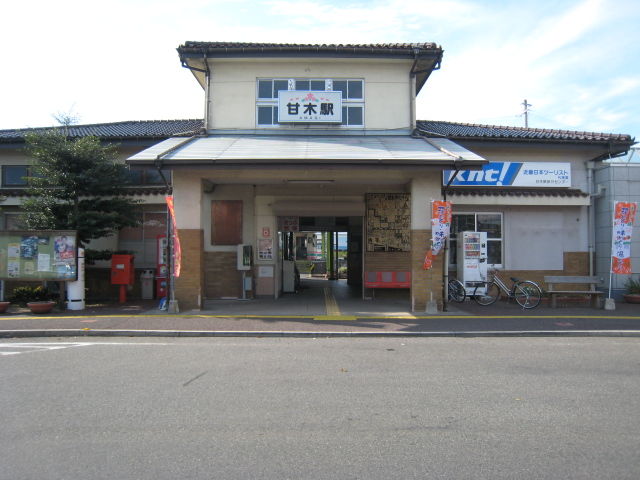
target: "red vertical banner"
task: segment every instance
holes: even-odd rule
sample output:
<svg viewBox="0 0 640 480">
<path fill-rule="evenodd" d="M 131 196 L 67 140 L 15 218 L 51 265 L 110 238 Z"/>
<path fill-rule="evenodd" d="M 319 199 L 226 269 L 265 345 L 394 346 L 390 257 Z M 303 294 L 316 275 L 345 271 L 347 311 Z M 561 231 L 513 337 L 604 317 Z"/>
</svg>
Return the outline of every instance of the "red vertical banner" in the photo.
<svg viewBox="0 0 640 480">
<path fill-rule="evenodd" d="M 433 264 L 433 259 L 444 247 L 446 239 L 449 235 L 452 219 L 452 202 L 432 200 L 431 219 L 432 235 L 431 246 L 424 259 L 423 269 L 430 269 Z"/>
<path fill-rule="evenodd" d="M 637 208 L 636 202 L 615 202 L 613 225 L 612 254 L 612 273 L 617 274 L 632 274 L 631 261 L 631 254 L 630 250 L 633 225 Z"/>
<path fill-rule="evenodd" d="M 173 248 L 173 258 L 172 273 L 174 277 L 179 277 L 181 268 L 181 250 L 179 238 L 177 229 L 174 205 L 173 196 L 166 196 L 166 200 L 168 208 L 170 214 L 172 230 L 171 235 L 172 242 Z"/>
</svg>

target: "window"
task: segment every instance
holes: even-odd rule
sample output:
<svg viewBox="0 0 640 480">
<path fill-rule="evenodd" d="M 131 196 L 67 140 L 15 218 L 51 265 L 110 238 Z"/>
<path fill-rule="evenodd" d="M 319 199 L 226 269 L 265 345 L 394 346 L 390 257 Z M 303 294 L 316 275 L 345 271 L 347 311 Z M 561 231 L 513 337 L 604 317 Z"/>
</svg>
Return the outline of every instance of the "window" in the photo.
<svg viewBox="0 0 640 480">
<path fill-rule="evenodd" d="M 143 169 L 133 169 L 129 170 L 129 179 L 132 185 L 164 185 L 164 181 L 156 168 L 147 168 Z M 166 170 L 162 170 L 162 172 L 167 181 L 171 181 L 170 171 Z"/>
<path fill-rule="evenodd" d="M 166 235 L 167 231 L 166 219 L 167 215 L 165 206 L 148 205 L 140 209 L 137 214 L 138 225 L 134 227 L 127 227 L 120 230 L 118 238 L 118 249 L 122 250 L 126 250 L 134 252 L 136 262 L 136 266 L 147 267 L 155 267 L 157 260 L 157 236 Z"/>
<path fill-rule="evenodd" d="M 450 264 L 455 266 L 457 253 L 457 233 L 465 231 L 478 231 L 487 233 L 487 246 L 488 264 L 494 267 L 500 268 L 502 264 L 503 241 L 502 234 L 503 230 L 501 213 L 460 213 L 458 214 L 453 214 L 450 239 Z"/>
<path fill-rule="evenodd" d="M 19 230 L 23 229 L 20 220 L 20 214 L 16 213 L 4 213 L 4 230 Z"/>
<path fill-rule="evenodd" d="M 2 187 L 25 187 L 28 183 L 25 177 L 29 177 L 29 170 L 30 170 L 28 165 L 7 165 L 2 167 Z"/>
<path fill-rule="evenodd" d="M 242 218 L 243 202 L 240 200 L 214 200 L 211 204 L 211 241 L 212 245 L 236 245 L 242 243 Z"/>
<path fill-rule="evenodd" d="M 256 119 L 257 127 L 279 127 L 277 106 L 278 92 L 282 90 L 288 90 L 290 85 L 292 90 L 301 90 L 324 91 L 330 90 L 342 92 L 342 121 L 341 126 L 350 127 L 364 127 L 364 81 L 360 79 L 258 79 L 257 84 Z"/>
</svg>

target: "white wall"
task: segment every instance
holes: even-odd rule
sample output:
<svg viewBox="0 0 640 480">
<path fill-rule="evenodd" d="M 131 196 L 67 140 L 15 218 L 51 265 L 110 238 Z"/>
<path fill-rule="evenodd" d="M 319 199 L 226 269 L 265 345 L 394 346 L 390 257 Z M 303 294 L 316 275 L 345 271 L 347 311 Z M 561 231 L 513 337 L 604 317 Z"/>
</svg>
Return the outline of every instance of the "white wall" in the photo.
<svg viewBox="0 0 640 480">
<path fill-rule="evenodd" d="M 615 201 L 636 202 L 640 206 L 640 163 L 623 163 L 603 164 L 595 173 L 595 182 L 602 190 L 602 195 L 595 200 L 596 216 L 596 274 L 606 279 L 608 285 L 609 274 L 611 263 L 613 205 Z M 634 226 L 634 230 L 631 241 L 631 262 L 633 278 L 637 279 L 640 272 L 640 214 L 637 213 Z M 630 275 L 617 275 L 612 275 L 612 289 L 624 293 L 626 283 Z"/>
<path fill-rule="evenodd" d="M 588 248 L 586 207 L 507 207 L 504 211 L 504 245 L 505 269 L 520 270 L 546 270 L 563 269 L 563 253 L 567 251 L 572 252 L 586 252 Z"/>
<path fill-rule="evenodd" d="M 364 79 L 364 89 L 365 105 L 364 120 L 366 129 L 408 129 L 410 125 L 410 81 L 409 72 L 412 61 L 393 59 L 325 59 L 294 58 L 290 59 L 248 60 L 244 59 L 219 61 L 210 60 L 211 77 L 208 107 L 209 117 L 208 129 L 256 129 L 256 117 L 257 78 L 341 78 Z M 280 126 L 281 129 L 301 127 Z"/>
</svg>

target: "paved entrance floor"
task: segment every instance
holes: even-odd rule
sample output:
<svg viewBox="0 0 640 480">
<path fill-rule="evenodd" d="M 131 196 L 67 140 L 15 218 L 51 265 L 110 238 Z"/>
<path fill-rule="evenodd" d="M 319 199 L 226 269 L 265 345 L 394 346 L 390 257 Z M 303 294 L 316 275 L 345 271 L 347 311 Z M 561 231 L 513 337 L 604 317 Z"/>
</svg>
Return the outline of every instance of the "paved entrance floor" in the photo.
<svg viewBox="0 0 640 480">
<path fill-rule="evenodd" d="M 408 290 L 377 290 L 373 299 L 363 299 L 361 287 L 350 287 L 345 280 L 328 280 L 320 278 L 301 277 L 301 289 L 296 293 L 290 293 L 284 294 L 277 299 L 271 298 L 260 298 L 248 300 L 209 300 L 205 301 L 201 312 L 237 315 L 270 315 L 290 318 L 298 316 L 311 317 L 327 317 L 344 320 L 366 317 L 391 316 L 412 316 L 410 298 Z"/>
</svg>

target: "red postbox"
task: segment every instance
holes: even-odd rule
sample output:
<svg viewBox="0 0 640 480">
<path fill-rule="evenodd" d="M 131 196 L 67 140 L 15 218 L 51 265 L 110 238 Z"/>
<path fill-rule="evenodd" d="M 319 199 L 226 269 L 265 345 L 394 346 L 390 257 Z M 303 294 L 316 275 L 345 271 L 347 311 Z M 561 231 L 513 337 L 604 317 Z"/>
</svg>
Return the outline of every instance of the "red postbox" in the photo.
<svg viewBox="0 0 640 480">
<path fill-rule="evenodd" d="M 126 303 L 126 286 L 134 284 L 135 275 L 134 266 L 134 255 L 127 255 L 119 254 L 117 255 L 112 255 L 111 266 L 111 283 L 114 285 L 120 285 L 119 300 L 120 303 Z"/>
</svg>

